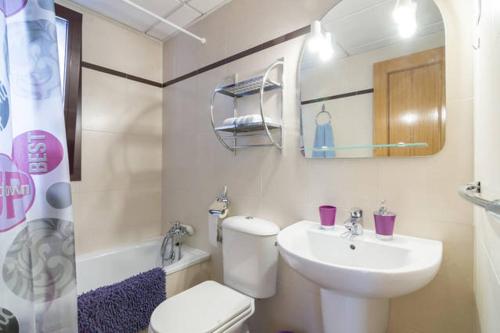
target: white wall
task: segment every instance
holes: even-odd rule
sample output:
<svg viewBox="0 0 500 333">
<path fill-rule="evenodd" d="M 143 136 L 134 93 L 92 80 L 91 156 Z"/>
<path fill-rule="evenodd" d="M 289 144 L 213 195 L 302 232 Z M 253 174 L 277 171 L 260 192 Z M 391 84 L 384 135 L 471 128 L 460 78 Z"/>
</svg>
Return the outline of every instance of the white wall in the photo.
<svg viewBox="0 0 500 333">
<path fill-rule="evenodd" d="M 471 333 L 474 309 L 472 286 L 473 232 L 471 206 L 459 198 L 456 192 L 457 187 L 473 178 L 472 163 L 472 66 L 470 1 L 439 0 L 447 31 L 447 141 L 441 153 L 428 157 L 410 158 L 332 160 L 306 160 L 299 151 L 299 111 L 296 98 L 296 74 L 303 38 L 298 38 L 167 87 L 164 91 L 163 148 L 163 219 L 165 229 L 168 222 L 178 219 L 195 227 L 197 233 L 187 241 L 192 245 L 212 252 L 214 279 L 222 279 L 221 251 L 210 247 L 207 238 L 207 208 L 224 185 L 228 184 L 231 201 L 231 214 L 253 215 L 271 220 L 283 228 L 301 219 L 318 220 L 317 206 L 324 203 L 335 204 L 339 209 L 338 220 L 343 222 L 350 207 L 359 206 L 366 211 L 366 227 L 372 227 L 370 214 L 382 199 L 387 199 L 390 208 L 398 213 L 397 233 L 442 240 L 444 244 L 444 260 L 437 278 L 423 289 L 410 295 L 392 300 L 389 333 Z M 192 27 L 192 31 L 208 38 L 208 43 L 204 46 L 187 37 L 179 35 L 167 42 L 164 48 L 164 79 L 171 79 L 311 23 L 315 19 L 322 17 L 333 4 L 333 0 L 234 0 Z M 248 74 L 264 68 L 276 59 L 285 56 L 285 136 L 284 149 L 281 153 L 273 148 L 252 149 L 233 154 L 225 150 L 217 141 L 210 126 L 209 109 L 211 94 L 217 84 L 233 73 Z M 278 294 L 270 299 L 257 301 L 257 311 L 250 324 L 256 333 L 273 333 L 281 329 L 289 329 L 299 333 L 321 333 L 319 289 L 280 261 Z"/>
<path fill-rule="evenodd" d="M 88 69 L 82 68 L 82 181 L 72 183 L 77 254 L 134 243 L 161 235 L 161 201 L 162 101 L 162 89 Z M 94 64 L 159 82 L 162 78 L 162 44 L 92 12 L 65 1 L 58 2 L 83 14 L 82 60 Z"/>
<path fill-rule="evenodd" d="M 480 37 L 481 48 L 475 52 L 474 80 L 475 84 L 475 115 L 474 119 L 475 139 L 475 179 L 480 180 L 486 197 L 497 199 L 500 198 L 500 3 L 496 0 L 483 0 L 482 20 L 475 36 Z M 476 229 L 475 246 L 475 281 L 474 286 L 482 333 L 496 333 L 500 331 L 500 218 L 489 215 L 482 209 L 476 208 L 474 216 Z"/>
</svg>

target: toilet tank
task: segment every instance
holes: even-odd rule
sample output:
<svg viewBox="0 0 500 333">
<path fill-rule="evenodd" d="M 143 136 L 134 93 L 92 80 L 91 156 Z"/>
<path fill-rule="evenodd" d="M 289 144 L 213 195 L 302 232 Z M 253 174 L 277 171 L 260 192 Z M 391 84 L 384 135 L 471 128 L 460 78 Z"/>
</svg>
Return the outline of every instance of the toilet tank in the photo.
<svg viewBox="0 0 500 333">
<path fill-rule="evenodd" d="M 268 298 L 276 294 L 278 250 L 276 243 L 276 238 L 280 228 L 274 223 L 262 219 L 246 216 L 235 216 L 225 219 L 222 224 L 223 236 L 223 258 L 224 284 L 254 298 Z"/>
</svg>

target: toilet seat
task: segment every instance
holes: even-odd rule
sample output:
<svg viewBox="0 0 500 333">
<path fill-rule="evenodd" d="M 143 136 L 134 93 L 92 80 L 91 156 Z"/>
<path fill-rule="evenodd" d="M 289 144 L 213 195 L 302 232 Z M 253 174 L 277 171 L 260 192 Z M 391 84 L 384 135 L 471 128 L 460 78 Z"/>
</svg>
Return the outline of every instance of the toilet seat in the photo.
<svg viewBox="0 0 500 333">
<path fill-rule="evenodd" d="M 254 301 L 253 299 L 230 288 L 222 285 L 214 281 L 206 281 L 177 295 L 170 298 L 160 304 L 154 311 L 151 317 L 150 328 L 150 332 L 157 333 L 222 333 L 249 318 L 254 313 Z"/>
</svg>

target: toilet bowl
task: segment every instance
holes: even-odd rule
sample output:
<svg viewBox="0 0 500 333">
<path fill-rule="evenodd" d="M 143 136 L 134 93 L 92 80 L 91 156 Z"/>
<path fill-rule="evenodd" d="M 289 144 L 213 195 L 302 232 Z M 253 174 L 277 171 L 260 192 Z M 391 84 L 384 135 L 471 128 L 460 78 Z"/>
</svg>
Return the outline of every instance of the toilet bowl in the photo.
<svg viewBox="0 0 500 333">
<path fill-rule="evenodd" d="M 273 223 L 265 220 L 246 216 L 236 216 L 225 219 L 222 224 L 223 238 L 223 255 L 224 285 L 213 281 L 206 281 L 168 299 L 160 304 L 154 311 L 151 317 L 149 333 L 250 333 L 245 322 L 254 312 L 254 298 L 268 298 L 273 296 L 276 292 L 278 250 L 276 246 L 276 237 L 280 228 Z"/>
</svg>

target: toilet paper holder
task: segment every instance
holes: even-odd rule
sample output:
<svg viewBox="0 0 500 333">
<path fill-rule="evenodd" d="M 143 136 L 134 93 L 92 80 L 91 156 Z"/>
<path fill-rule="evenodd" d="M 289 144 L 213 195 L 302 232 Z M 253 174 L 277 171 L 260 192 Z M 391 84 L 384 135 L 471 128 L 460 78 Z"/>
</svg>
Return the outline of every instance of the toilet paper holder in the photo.
<svg viewBox="0 0 500 333">
<path fill-rule="evenodd" d="M 217 195 L 216 200 L 210 205 L 209 209 L 209 213 L 212 215 L 217 215 L 221 218 L 224 218 L 227 214 L 230 202 L 228 196 L 227 197 L 228 189 L 226 184 L 224 188 L 223 192 Z"/>
<path fill-rule="evenodd" d="M 228 214 L 230 201 L 227 194 L 228 189 L 226 184 L 222 193 L 218 194 L 215 201 L 210 205 L 209 210 L 209 214 L 213 216 L 217 217 L 216 239 L 217 243 L 222 243 L 222 225 L 221 220 L 225 218 Z"/>
</svg>

